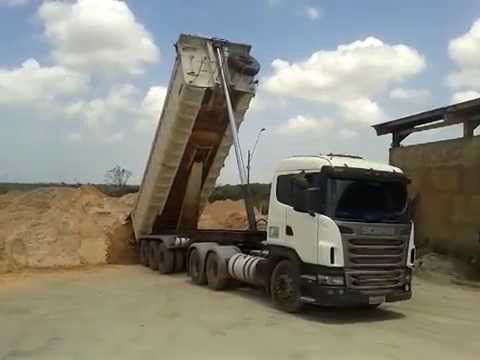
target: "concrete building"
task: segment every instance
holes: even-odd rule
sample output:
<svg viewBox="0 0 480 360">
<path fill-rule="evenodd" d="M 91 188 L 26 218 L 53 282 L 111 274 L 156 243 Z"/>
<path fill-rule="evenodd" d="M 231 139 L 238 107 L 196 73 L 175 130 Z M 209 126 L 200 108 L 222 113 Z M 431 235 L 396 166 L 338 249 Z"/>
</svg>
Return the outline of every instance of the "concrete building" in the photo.
<svg viewBox="0 0 480 360">
<path fill-rule="evenodd" d="M 411 179 L 411 194 L 415 197 L 414 206 L 414 218 L 416 229 L 416 242 L 419 247 L 429 246 L 436 251 L 469 259 L 476 259 L 480 261 L 480 136 L 476 136 L 474 131 L 480 124 L 480 98 L 473 100 L 427 111 L 373 126 L 378 135 L 392 134 L 392 143 L 389 156 L 390 163 L 403 169 Z M 454 125 L 463 124 L 463 138 L 406 146 L 402 146 L 401 142 L 408 136 L 413 133 Z"/>
</svg>

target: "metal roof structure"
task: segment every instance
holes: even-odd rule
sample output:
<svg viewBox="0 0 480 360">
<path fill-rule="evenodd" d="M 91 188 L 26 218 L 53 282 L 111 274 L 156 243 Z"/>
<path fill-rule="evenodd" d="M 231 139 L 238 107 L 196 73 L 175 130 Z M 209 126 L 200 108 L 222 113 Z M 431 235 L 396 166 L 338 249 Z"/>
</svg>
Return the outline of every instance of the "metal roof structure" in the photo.
<svg viewBox="0 0 480 360">
<path fill-rule="evenodd" d="M 409 135 L 416 132 L 439 128 L 462 123 L 464 128 L 464 137 L 472 137 L 476 127 L 480 125 L 480 98 L 471 100 L 443 107 L 411 115 L 387 122 L 378 124 L 373 126 L 378 136 L 388 134 L 392 134 L 392 147 L 398 147 L 402 141 Z"/>
</svg>

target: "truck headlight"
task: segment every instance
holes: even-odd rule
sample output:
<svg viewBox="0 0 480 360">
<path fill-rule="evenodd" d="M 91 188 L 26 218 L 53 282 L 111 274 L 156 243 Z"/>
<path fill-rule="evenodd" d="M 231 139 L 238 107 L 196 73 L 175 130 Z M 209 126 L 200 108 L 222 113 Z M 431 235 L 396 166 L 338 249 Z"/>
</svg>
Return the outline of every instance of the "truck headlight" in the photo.
<svg viewBox="0 0 480 360">
<path fill-rule="evenodd" d="M 342 275 L 317 275 L 317 280 L 320 285 L 321 285 L 344 286 L 345 284 L 344 276 Z"/>
</svg>

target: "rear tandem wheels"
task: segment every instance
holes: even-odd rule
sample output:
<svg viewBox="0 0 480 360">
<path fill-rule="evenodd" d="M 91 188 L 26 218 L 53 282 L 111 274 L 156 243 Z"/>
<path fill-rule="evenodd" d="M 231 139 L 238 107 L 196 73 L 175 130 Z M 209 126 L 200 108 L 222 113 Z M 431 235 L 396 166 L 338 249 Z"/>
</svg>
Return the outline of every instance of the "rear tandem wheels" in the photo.
<svg viewBox="0 0 480 360">
<path fill-rule="evenodd" d="M 183 272 L 185 269 L 186 252 L 184 248 L 168 248 L 164 241 L 158 240 L 147 240 L 145 239 L 140 241 L 139 252 L 139 260 L 142 265 L 150 267 L 153 270 L 157 270 L 163 274 L 167 274 L 175 272 Z"/>
<path fill-rule="evenodd" d="M 213 290 L 224 290 L 229 288 L 235 280 L 262 288 L 271 296 L 273 304 L 280 309 L 292 313 L 300 311 L 303 306 L 300 287 L 300 276 L 297 262 L 287 259 L 279 259 L 273 260 L 257 256 L 243 254 L 237 246 L 221 246 L 215 243 L 196 243 L 188 248 L 169 248 L 161 239 L 156 240 L 140 240 L 139 252 L 141 264 L 159 272 L 165 274 L 187 270 L 189 276 L 194 284 L 201 285 L 206 285 Z"/>
</svg>

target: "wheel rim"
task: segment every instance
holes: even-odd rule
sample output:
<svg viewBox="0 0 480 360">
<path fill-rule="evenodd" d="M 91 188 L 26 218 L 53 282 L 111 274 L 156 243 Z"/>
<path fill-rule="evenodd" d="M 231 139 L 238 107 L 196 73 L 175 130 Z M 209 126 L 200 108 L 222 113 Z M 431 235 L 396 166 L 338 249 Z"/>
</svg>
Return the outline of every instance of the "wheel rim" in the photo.
<svg viewBox="0 0 480 360">
<path fill-rule="evenodd" d="M 274 288 L 276 295 L 279 301 L 283 303 L 287 303 L 291 302 L 295 300 L 296 294 L 295 284 L 292 278 L 287 274 L 279 275 L 275 281 Z"/>
<path fill-rule="evenodd" d="M 191 274 L 193 278 L 197 278 L 199 274 L 199 268 L 198 270 L 199 264 L 196 252 L 191 255 L 190 268 Z"/>
<path fill-rule="evenodd" d="M 210 276 L 209 277 L 213 279 L 216 279 L 218 276 L 218 265 L 217 261 L 213 260 L 212 260 L 208 262 L 208 272 Z"/>
</svg>

